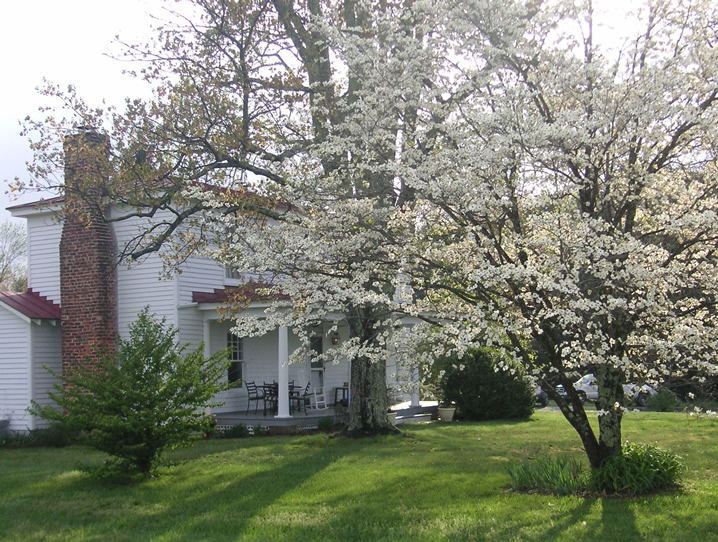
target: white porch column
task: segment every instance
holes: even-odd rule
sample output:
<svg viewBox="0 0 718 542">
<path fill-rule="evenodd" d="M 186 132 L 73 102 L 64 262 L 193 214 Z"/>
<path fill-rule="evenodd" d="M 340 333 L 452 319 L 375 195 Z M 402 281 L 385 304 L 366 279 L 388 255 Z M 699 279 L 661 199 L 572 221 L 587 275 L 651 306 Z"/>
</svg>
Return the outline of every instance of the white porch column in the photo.
<svg viewBox="0 0 718 542">
<path fill-rule="evenodd" d="M 276 418 L 290 418 L 289 407 L 289 399 L 288 386 L 289 380 L 288 361 L 289 363 L 288 329 L 285 325 L 278 328 L 278 406 Z"/>
<path fill-rule="evenodd" d="M 412 386 L 411 389 L 411 406 L 416 407 L 420 406 L 420 394 L 419 371 L 418 367 L 414 367 L 410 369 Z"/>
<path fill-rule="evenodd" d="M 207 319 L 203 319 L 203 334 L 204 354 L 205 358 L 209 358 L 211 356 L 210 335 L 210 326 L 211 320 Z"/>
</svg>

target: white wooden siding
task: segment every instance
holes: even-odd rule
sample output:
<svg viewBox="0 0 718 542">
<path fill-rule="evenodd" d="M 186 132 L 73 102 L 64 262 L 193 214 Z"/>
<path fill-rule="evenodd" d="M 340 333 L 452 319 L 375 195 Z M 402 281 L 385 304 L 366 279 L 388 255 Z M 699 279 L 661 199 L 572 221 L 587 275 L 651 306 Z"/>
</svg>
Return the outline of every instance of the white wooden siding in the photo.
<svg viewBox="0 0 718 542">
<path fill-rule="evenodd" d="M 62 225 L 57 222 L 54 213 L 46 212 L 27 217 L 28 245 L 28 286 L 41 295 L 46 296 L 55 303 L 60 303 L 60 279 L 59 248 L 62 229 Z"/>
<path fill-rule="evenodd" d="M 178 342 L 181 344 L 189 344 L 193 349 L 199 346 L 203 340 L 203 324 L 200 311 L 195 307 L 185 306 L 179 308 L 178 313 L 179 325 Z"/>
<path fill-rule="evenodd" d="M 53 325 L 47 321 L 42 321 L 41 325 L 33 324 L 31 328 L 32 368 L 32 398 L 39 404 L 44 406 L 52 403 L 48 396 L 48 392 L 55 391 L 53 385 L 58 383 L 58 379 L 50 374 L 45 368 L 45 365 L 58 374 L 62 373 L 61 351 L 61 329 L 59 324 Z M 47 426 L 44 420 L 37 418 L 33 418 L 33 428 Z"/>
<path fill-rule="evenodd" d="M 150 312 L 158 318 L 166 318 L 168 324 L 178 326 L 178 320 L 175 275 L 166 278 L 162 276 L 163 264 L 158 254 L 153 253 L 137 262 L 124 263 L 119 265 L 117 271 L 117 298 L 119 335 L 124 339 L 128 339 L 128 326 L 135 321 L 138 313 L 146 306 L 150 307 Z M 137 218 L 113 223 L 114 235 L 119 248 L 137 234 L 141 226 L 141 222 Z"/>
<path fill-rule="evenodd" d="M 194 347 L 198 346 L 203 339 L 203 328 L 202 313 L 192 304 L 192 292 L 210 292 L 224 287 L 224 268 L 208 258 L 192 257 L 181 266 L 182 272 L 177 275 L 177 297 L 179 305 L 178 315 L 179 341 L 183 344 L 189 343 Z"/>
<path fill-rule="evenodd" d="M 182 273 L 177 277 L 179 284 L 179 304 L 184 305 L 192 303 L 192 292 L 211 292 L 215 289 L 219 289 L 224 288 L 225 282 L 225 274 L 224 267 L 209 258 L 197 257 L 191 258 L 182 265 Z"/>
<path fill-rule="evenodd" d="M 31 421 L 26 409 L 29 405 L 30 396 L 29 351 L 30 336 L 29 323 L 22 319 L 5 308 L 3 304 L 0 304 L 0 345 L 2 345 L 2 356 L 0 360 L 0 418 L 10 417 L 9 429 L 21 431 L 31 429 Z"/>
</svg>

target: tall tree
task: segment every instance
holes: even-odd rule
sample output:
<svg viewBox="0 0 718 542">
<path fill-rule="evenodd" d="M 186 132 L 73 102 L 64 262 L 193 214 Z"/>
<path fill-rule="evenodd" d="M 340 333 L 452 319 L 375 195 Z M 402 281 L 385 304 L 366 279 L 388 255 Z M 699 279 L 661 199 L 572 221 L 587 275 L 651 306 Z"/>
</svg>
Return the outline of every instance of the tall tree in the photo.
<svg viewBox="0 0 718 542">
<path fill-rule="evenodd" d="M 151 224 L 121 251 L 123 257 L 137 258 L 174 242 L 176 262 L 193 252 L 219 243 L 219 254 L 239 270 L 259 274 L 281 299 L 291 294 L 293 310 L 277 311 L 274 319 L 251 325 L 288 324 L 308 342 L 309 327 L 328 312 L 345 314 L 352 338 L 338 350 L 351 359 L 354 391 L 349 430 L 355 434 L 392 430 L 386 416 L 385 362 L 391 351 L 388 328 L 395 326 L 394 293 L 400 263 L 388 250 L 391 216 L 412 200 L 410 191 L 396 179 L 393 169 L 402 147 L 417 128 L 417 96 L 433 72 L 420 2 L 293 0 L 199 0 L 172 4 L 171 20 L 159 28 L 155 44 L 126 47 L 127 55 L 146 64 L 140 74 L 156 87 L 153 100 L 128 102 L 125 112 L 96 110 L 86 106 L 76 95 L 49 87 L 47 93 L 59 95 L 85 126 L 107 126 L 113 143 L 111 180 L 99 193 L 131 210 L 124 215 L 107 216 L 110 221 L 132 216 L 155 217 Z M 51 118 L 27 125 L 42 134 L 36 146 L 35 176 L 46 180 L 60 158 L 53 135 L 62 132 Z M 207 211 L 211 210 L 220 230 L 207 227 Z M 248 246 L 253 250 L 240 253 L 236 248 Z M 207 191 L 207 186 L 231 189 Z"/>
<path fill-rule="evenodd" d="M 259 276 L 266 290 L 275 292 L 278 299 L 291 298 L 292 310 L 287 311 L 286 302 L 278 301 L 268 317 L 241 319 L 237 324 L 243 333 L 258 333 L 280 325 L 290 325 L 301 336 L 304 347 L 295 353 L 300 359 L 310 351 L 310 335 L 314 325 L 323 319 L 335 320 L 337 326 L 348 326 L 350 340 L 323 354 L 323 360 L 350 359 L 352 396 L 347 434 L 360 435 L 393 430 L 386 416 L 386 359 L 391 356 L 400 359 L 411 352 L 397 347 L 394 332 L 405 312 L 401 305 L 401 262 L 395 247 L 402 242 L 401 231 L 393 228 L 395 220 L 413 200 L 411 195 L 395 176 L 395 165 L 400 160 L 401 150 L 416 129 L 417 95 L 427 88 L 424 82 L 434 76 L 433 50 L 423 36 L 430 15 L 411 2 L 389 5 L 347 1 L 334 9 L 328 4 L 323 12 L 309 12 L 309 23 L 317 34 L 317 39 L 331 47 L 331 54 L 322 62 L 331 62 L 324 93 L 314 97 L 309 109 L 314 134 L 312 145 L 285 164 L 287 171 L 275 194 L 287 209 L 264 224 L 225 212 L 222 199 L 211 193 L 207 199 L 220 211 L 218 219 L 225 243 L 218 252 L 219 257 L 237 269 Z"/>
<path fill-rule="evenodd" d="M 26 269 L 24 261 L 24 257 L 26 254 L 26 233 L 23 226 L 9 222 L 5 222 L 0 225 L 0 289 L 14 291 L 23 291 L 26 287 Z"/>
<path fill-rule="evenodd" d="M 693 367 L 715 375 L 718 230 L 718 180 L 715 167 L 718 112 L 718 13 L 711 2 L 650 2 L 635 14 L 634 28 L 641 29 L 623 43 L 598 24 L 590 2 L 532 3 L 479 0 L 457 3 L 451 20 L 456 42 L 456 85 L 470 89 L 442 129 L 433 167 L 410 177 L 424 204 L 410 262 L 414 289 L 427 294 L 418 303 L 444 325 L 435 339 L 452 342 L 463 350 L 473 341 L 501 345 L 531 369 L 580 436 L 592 467 L 621 450 L 621 420 L 628 403 L 621 385 L 634 379 L 656 383 Z M 597 435 L 571 382 L 589 371 L 596 375 L 600 388 Z M 554 390 L 559 382 L 569 394 L 566 400 Z"/>
</svg>

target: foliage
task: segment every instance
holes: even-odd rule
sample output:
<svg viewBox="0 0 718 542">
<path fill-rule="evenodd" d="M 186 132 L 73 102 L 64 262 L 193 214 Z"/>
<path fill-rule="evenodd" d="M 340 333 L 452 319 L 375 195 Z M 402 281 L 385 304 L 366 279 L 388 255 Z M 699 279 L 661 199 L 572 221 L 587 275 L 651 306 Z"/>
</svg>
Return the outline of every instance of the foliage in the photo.
<svg viewBox="0 0 718 542">
<path fill-rule="evenodd" d="M 533 412 L 534 398 L 532 385 L 525 378 L 523 368 L 503 359 L 498 350 L 486 348 L 469 351 L 463 358 L 447 358 L 435 363 L 435 369 L 442 373 L 440 380 L 440 387 L 444 403 L 455 404 L 457 408 L 457 415 L 468 420 L 482 420 L 512 418 L 528 418 Z"/>
<path fill-rule="evenodd" d="M 0 434 L 0 448 L 24 448 L 47 447 L 64 447 L 78 442 L 80 438 L 76 431 L 72 430 L 61 423 L 51 423 L 48 427 L 35 429 L 26 433 L 22 432 L 7 432 Z"/>
<path fill-rule="evenodd" d="M 532 461 L 526 460 L 518 464 L 508 465 L 507 470 L 511 479 L 511 483 L 513 491 L 534 491 L 561 496 L 572 495 L 580 495 L 584 493 L 587 487 L 588 477 L 580 462 L 574 459 L 564 456 L 556 457 L 540 457 Z"/>
<path fill-rule="evenodd" d="M 715 166 L 718 112 L 716 31 L 714 2 L 650 2 L 650 8 L 631 12 L 628 35 L 608 31 L 596 3 L 538 3 L 490 1 L 458 2 L 446 17 L 447 31 L 456 39 L 456 66 L 451 83 L 464 93 L 441 89 L 462 104 L 436 130 L 441 134 L 430 163 L 407 163 L 397 174 L 422 196 L 420 227 L 412 231 L 411 255 L 402 252 L 419 309 L 444 325 L 433 338 L 437 344 L 453 344 L 460 353 L 477 344 L 503 345 L 506 334 L 511 338 L 507 350 L 550 395 L 577 432 L 593 468 L 621 449 L 621 422 L 627 402 L 621 385 L 633 381 L 654 383 L 691 368 L 703 374 L 716 374 L 715 347 L 718 336 L 714 296 L 718 278 L 718 179 Z M 571 382 L 586 372 L 595 374 L 600 386 L 597 408 L 603 413 L 594 429 Z M 555 393 L 554 384 L 563 384 L 568 400 Z"/>
<path fill-rule="evenodd" d="M 209 434 L 213 438 L 244 438 L 249 436 L 250 434 L 249 428 L 243 424 L 238 424 L 230 427 L 224 428 L 216 428 Z"/>
<path fill-rule="evenodd" d="M 26 132 L 38 133 L 34 177 L 47 180 L 58 159 L 58 136 L 71 125 L 111 126 L 113 175 L 106 196 L 139 213 L 175 206 L 173 219 L 142 232 L 126 251 L 138 256 L 176 238 L 178 260 L 217 237 L 215 257 L 248 276 L 265 278 L 262 293 L 273 302 L 264 315 L 238 319 L 237 332 L 255 335 L 287 325 L 301 337 L 294 360 L 310 354 L 310 337 L 321 320 L 334 322 L 349 337 L 322 357 L 350 359 L 354 389 L 349 427 L 373 433 L 387 427 L 383 369 L 388 352 L 406 363 L 425 362 L 482 345 L 501 345 L 549 393 L 578 435 L 592 467 L 620 451 L 625 400 L 622 384 L 633 381 L 655 384 L 676 373 L 715 373 L 716 313 L 712 308 L 718 280 L 716 142 L 718 131 L 716 4 L 707 0 L 646 1 L 622 15 L 608 14 L 592 2 L 477 0 L 455 2 L 352 0 L 333 2 L 199 0 L 174 3 L 153 44 L 127 48 L 128 57 L 146 62 L 141 73 L 157 90 L 150 101 L 129 101 L 126 111 L 106 114 L 51 86 L 47 90 L 78 116 L 58 126 L 57 115 L 27 124 Z M 570 383 L 589 371 L 599 379 L 601 416 L 595 430 Z M 178 227 L 200 211 L 196 229 Z M 570 397 L 565 400 L 552 390 L 560 382 Z M 625 21 L 625 31 L 609 28 L 616 19 Z M 235 308 L 245 307 L 249 296 L 238 296 Z M 233 190 L 205 190 L 207 184 Z"/>
<path fill-rule="evenodd" d="M 681 403 L 674 393 L 667 389 L 662 389 L 655 394 L 647 398 L 646 406 L 651 410 L 663 412 L 673 411 L 680 406 Z"/>
<path fill-rule="evenodd" d="M 226 351 L 220 351 L 208 359 L 204 359 L 202 346 L 191 352 L 186 353 L 186 347 L 175 344 L 177 330 L 166 326 L 164 319 L 157 322 L 145 308 L 130 327 L 128 340 L 120 340 L 116 354 L 105 353 L 101 364 L 96 367 L 79 367 L 58 377 L 62 382 L 50 396 L 60 409 L 33 403 L 33 413 L 49 420 L 62 423 L 71 430 L 83 432 L 86 442 L 91 446 L 112 456 L 115 462 L 108 462 L 108 468 L 131 473 L 149 474 L 156 468 L 165 449 L 189 445 L 207 430 L 211 422 L 204 410 L 216 404 L 212 402 L 214 395 L 232 385 L 220 382 L 228 365 Z"/>
<path fill-rule="evenodd" d="M 332 432 L 335 427 L 334 419 L 331 417 L 325 417 L 319 419 L 317 423 L 319 431 L 326 432 Z"/>
<path fill-rule="evenodd" d="M 620 454 L 616 454 L 606 459 L 600 467 L 591 471 L 591 484 L 594 489 L 601 492 L 635 495 L 657 490 L 673 487 L 679 483 L 686 467 L 679 457 L 672 453 L 647 444 L 626 443 Z"/>
<path fill-rule="evenodd" d="M 5 222 L 0 225 L 0 290 L 19 291 L 24 291 L 26 288 L 26 271 L 24 262 L 22 260 L 26 254 L 26 233 L 25 228 L 21 225 L 10 222 Z"/>
</svg>

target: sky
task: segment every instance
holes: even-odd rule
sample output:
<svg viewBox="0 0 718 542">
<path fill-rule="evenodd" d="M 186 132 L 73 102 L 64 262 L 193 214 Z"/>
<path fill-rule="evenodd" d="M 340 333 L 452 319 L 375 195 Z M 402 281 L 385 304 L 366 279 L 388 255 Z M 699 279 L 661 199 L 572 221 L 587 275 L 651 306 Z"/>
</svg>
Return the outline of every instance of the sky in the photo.
<svg viewBox="0 0 718 542">
<path fill-rule="evenodd" d="M 75 85 L 79 94 L 91 104 L 100 104 L 103 99 L 112 104 L 121 104 L 125 97 L 142 94 L 141 85 L 122 73 L 128 64 L 110 58 L 107 54 L 121 50 L 112 42 L 118 34 L 128 41 L 142 40 L 148 33 L 152 22 L 149 12 L 157 13 L 161 3 L 157 0 L 123 0 L 119 2 L 107 2 L 95 0 L 3 0 L 0 6 L 0 107 L 0 222 L 11 220 L 22 223 L 22 219 L 11 219 L 5 208 L 9 206 L 39 199 L 38 194 L 27 194 L 16 200 L 12 199 L 5 181 L 17 177 L 28 179 L 25 163 L 32 158 L 27 140 L 19 135 L 21 129 L 19 121 L 29 115 L 39 118 L 38 107 L 43 103 L 36 89 L 43 81 L 43 77 L 64 87 L 70 84 Z"/>
<path fill-rule="evenodd" d="M 117 35 L 130 42 L 145 42 L 151 31 L 152 19 L 149 13 L 160 14 L 162 6 L 161 0 L 126 0 L 112 2 L 96 0 L 2 0 L 0 11 L 0 73 L 3 77 L 0 87 L 0 222 L 10 220 L 22 223 L 21 219 L 11 219 L 5 207 L 39 199 L 39 194 L 25 194 L 16 199 L 8 191 L 6 181 L 17 177 L 28 179 L 25 163 L 32 158 L 27 140 L 19 135 L 21 129 L 19 121 L 29 115 L 39 118 L 38 108 L 43 102 L 36 89 L 45 79 L 62 86 L 75 85 L 79 95 L 91 105 L 100 105 L 103 99 L 109 104 L 121 105 L 126 97 L 142 96 L 144 87 L 122 72 L 128 65 L 109 56 L 111 52 L 119 52 L 121 47 L 112 43 Z M 631 0 L 593 0 L 598 9 L 611 11 Z"/>
</svg>

